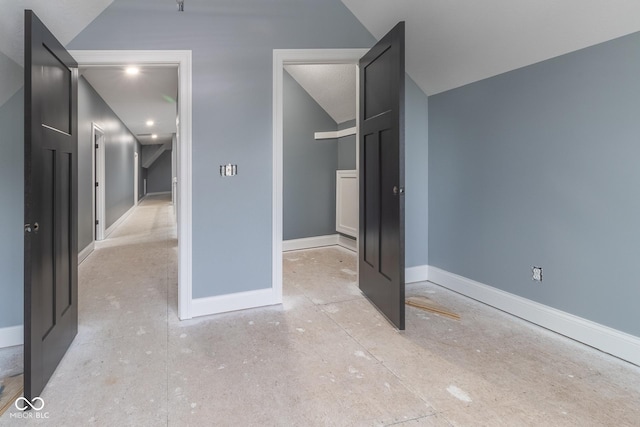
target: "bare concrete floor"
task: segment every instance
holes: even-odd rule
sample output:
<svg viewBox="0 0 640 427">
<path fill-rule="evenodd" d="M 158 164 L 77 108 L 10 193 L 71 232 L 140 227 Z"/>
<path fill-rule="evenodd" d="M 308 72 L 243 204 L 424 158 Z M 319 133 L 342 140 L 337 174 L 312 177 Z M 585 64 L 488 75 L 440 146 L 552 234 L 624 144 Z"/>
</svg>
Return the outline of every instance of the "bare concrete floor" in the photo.
<svg viewBox="0 0 640 427">
<path fill-rule="evenodd" d="M 284 253 L 285 297 L 283 305 L 212 316 L 181 322 L 177 318 L 177 244 L 171 208 L 163 199 L 147 199 L 80 267 L 80 328 L 78 336 L 42 395 L 50 418 L 38 421 L 49 425 L 214 426 L 417 425 L 442 426 L 640 426 L 640 369 L 429 283 L 408 286 L 407 295 L 425 295 L 462 315 L 460 322 L 407 307 L 407 331 L 396 332 L 362 296 L 355 283 L 356 262 L 354 253 L 336 247 Z M 10 418 L 15 409 L 0 418 L 0 426 L 30 422 Z"/>
</svg>

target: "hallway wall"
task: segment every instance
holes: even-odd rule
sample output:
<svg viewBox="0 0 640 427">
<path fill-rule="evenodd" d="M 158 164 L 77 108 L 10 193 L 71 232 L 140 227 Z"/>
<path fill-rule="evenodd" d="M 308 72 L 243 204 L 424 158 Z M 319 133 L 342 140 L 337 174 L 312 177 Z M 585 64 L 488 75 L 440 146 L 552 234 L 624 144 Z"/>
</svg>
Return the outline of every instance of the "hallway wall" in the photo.
<svg viewBox="0 0 640 427">
<path fill-rule="evenodd" d="M 105 131 L 105 208 L 106 218 L 105 230 L 113 224 L 132 207 L 134 194 L 133 185 L 134 151 L 138 148 L 137 140 L 124 124 L 85 79 L 81 77 L 78 84 L 78 239 L 78 247 L 80 251 L 93 241 L 93 208 L 92 194 L 93 188 L 92 165 L 92 153 L 93 143 L 91 138 L 92 122 L 97 124 Z"/>
<path fill-rule="evenodd" d="M 147 192 L 152 193 L 167 192 L 171 191 L 172 169 L 172 150 L 165 150 L 158 158 L 147 170 L 146 179 L 147 177 Z"/>
</svg>

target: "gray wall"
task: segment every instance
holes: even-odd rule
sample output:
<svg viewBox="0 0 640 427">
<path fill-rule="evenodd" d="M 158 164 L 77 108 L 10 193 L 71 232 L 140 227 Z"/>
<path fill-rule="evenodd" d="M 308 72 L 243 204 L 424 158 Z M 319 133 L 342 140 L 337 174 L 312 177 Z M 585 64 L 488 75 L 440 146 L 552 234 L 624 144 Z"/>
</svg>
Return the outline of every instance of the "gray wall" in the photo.
<svg viewBox="0 0 640 427">
<path fill-rule="evenodd" d="M 337 124 L 285 70 L 283 76 L 283 150 L 284 154 L 283 165 L 283 240 L 335 234 L 335 192 L 338 151 L 338 143 L 336 139 L 318 141 L 314 140 L 314 133 L 320 131 L 336 131 Z"/>
<path fill-rule="evenodd" d="M 352 135 L 344 137 L 338 139 L 338 169 L 343 170 L 356 170 L 356 135 Z M 342 130 L 356 126 L 356 119 L 338 124 L 337 130 Z"/>
<path fill-rule="evenodd" d="M 172 150 L 165 150 L 147 170 L 147 193 L 169 192 L 171 191 L 172 167 Z"/>
<path fill-rule="evenodd" d="M 23 209 L 24 191 L 23 164 L 24 160 L 23 130 L 24 90 L 20 89 L 0 107 L 0 197 L 2 201 L 0 207 L 0 328 L 22 325 L 23 321 L 23 235 L 24 213 Z M 0 86 L 4 82 L 0 78 Z"/>
<path fill-rule="evenodd" d="M 274 48 L 354 48 L 372 46 L 375 40 L 339 0 L 273 0 L 221 1 L 190 0 L 184 13 L 175 12 L 175 3 L 159 2 L 155 0 L 116 0 L 68 45 L 73 49 L 191 49 L 193 57 L 193 229 L 199 231 L 193 234 L 193 296 L 197 298 L 271 287 L 272 157 L 272 60 Z M 239 174 L 232 178 L 219 177 L 218 166 L 229 162 L 239 164 Z M 219 208 L 221 201 L 226 208 Z"/>
<path fill-rule="evenodd" d="M 640 54 L 640 32 L 434 96 L 429 98 L 429 262 L 434 266 L 640 337 L 637 305 L 640 298 L 637 269 L 640 246 Z M 531 281 L 531 265 L 544 267 L 543 283 Z"/>
<path fill-rule="evenodd" d="M 429 167 L 428 169 L 429 145 L 428 98 L 410 77 L 406 75 L 405 82 L 405 219 L 405 267 L 415 267 L 429 264 L 428 243 L 429 238 L 428 211 L 429 204 L 428 195 Z"/>
<path fill-rule="evenodd" d="M 137 140 L 110 108 L 85 79 L 80 77 L 78 87 L 78 237 L 78 246 L 80 250 L 90 244 L 93 238 L 92 189 L 92 142 L 91 135 L 93 122 L 99 125 L 105 133 L 105 208 L 106 220 L 105 229 L 110 226 L 132 207 L 134 194 L 133 185 L 134 152 L 137 145 Z"/>
</svg>

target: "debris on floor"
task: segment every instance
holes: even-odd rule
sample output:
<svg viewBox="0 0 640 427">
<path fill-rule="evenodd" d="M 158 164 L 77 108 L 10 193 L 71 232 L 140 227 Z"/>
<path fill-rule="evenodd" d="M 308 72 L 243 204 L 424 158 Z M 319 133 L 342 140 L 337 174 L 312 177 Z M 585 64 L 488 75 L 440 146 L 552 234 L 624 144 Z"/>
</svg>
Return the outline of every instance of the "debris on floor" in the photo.
<svg viewBox="0 0 640 427">
<path fill-rule="evenodd" d="M 447 317 L 457 320 L 461 319 L 459 315 L 440 305 L 428 298 L 423 296 L 413 296 L 408 298 L 404 301 L 407 305 L 438 314 Z"/>
<path fill-rule="evenodd" d="M 23 374 L 20 374 L 0 379 L 0 416 L 14 403 L 16 399 L 22 395 L 23 387 Z"/>
</svg>

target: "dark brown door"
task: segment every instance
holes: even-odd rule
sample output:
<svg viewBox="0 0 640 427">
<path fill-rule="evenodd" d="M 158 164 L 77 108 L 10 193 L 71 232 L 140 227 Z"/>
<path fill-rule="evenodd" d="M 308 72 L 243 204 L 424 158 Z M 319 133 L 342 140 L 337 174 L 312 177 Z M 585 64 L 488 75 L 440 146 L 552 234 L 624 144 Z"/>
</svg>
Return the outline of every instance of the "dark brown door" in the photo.
<svg viewBox="0 0 640 427">
<path fill-rule="evenodd" d="M 405 72 L 404 63 L 404 22 L 400 22 L 360 60 L 360 170 L 359 285 L 362 291 L 397 328 L 403 330 L 405 326 L 404 279 L 404 85 Z"/>
<path fill-rule="evenodd" d="M 77 292 L 77 63 L 47 29 L 32 11 L 26 10 L 25 15 L 25 274 L 25 320 L 24 363 L 25 397 L 30 400 L 39 396 L 77 333 L 78 317 Z"/>
</svg>

